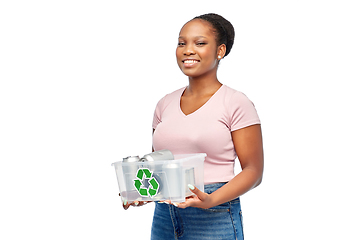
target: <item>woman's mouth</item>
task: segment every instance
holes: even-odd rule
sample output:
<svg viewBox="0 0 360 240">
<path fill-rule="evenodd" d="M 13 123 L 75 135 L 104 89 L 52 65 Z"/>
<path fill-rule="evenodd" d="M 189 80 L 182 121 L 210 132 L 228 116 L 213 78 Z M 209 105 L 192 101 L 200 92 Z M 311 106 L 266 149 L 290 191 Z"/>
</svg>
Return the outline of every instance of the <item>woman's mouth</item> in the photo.
<svg viewBox="0 0 360 240">
<path fill-rule="evenodd" d="M 199 60 L 193 59 L 186 59 L 182 61 L 184 63 L 184 67 L 192 67 L 196 65 L 196 64 L 200 62 Z"/>
</svg>

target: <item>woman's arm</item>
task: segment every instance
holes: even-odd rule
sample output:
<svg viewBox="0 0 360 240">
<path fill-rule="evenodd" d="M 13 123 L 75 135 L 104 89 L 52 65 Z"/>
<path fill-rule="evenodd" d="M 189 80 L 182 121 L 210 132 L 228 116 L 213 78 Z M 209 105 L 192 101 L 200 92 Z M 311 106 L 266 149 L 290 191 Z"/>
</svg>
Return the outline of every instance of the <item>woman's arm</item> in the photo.
<svg viewBox="0 0 360 240">
<path fill-rule="evenodd" d="M 187 199 L 184 203 L 174 204 L 183 209 L 190 206 L 201 208 L 210 208 L 234 199 L 259 185 L 262 180 L 263 170 L 264 164 L 262 139 L 261 126 L 258 124 L 241 129 L 232 132 L 232 138 L 234 146 L 242 168 L 242 171 L 221 188 L 211 194 L 207 194 L 196 188 L 192 190 L 198 197 Z M 190 189 L 194 187 L 191 185 Z"/>
<path fill-rule="evenodd" d="M 240 196 L 259 185 L 261 183 L 262 179 L 264 163 L 263 150 L 261 127 L 260 125 L 254 125 L 249 127 L 232 132 L 232 137 L 236 152 L 238 156 L 242 169 L 243 170 L 230 181 L 216 192 L 214 192 L 212 197 L 214 206 L 218 205 L 225 202 L 229 201 Z"/>
</svg>

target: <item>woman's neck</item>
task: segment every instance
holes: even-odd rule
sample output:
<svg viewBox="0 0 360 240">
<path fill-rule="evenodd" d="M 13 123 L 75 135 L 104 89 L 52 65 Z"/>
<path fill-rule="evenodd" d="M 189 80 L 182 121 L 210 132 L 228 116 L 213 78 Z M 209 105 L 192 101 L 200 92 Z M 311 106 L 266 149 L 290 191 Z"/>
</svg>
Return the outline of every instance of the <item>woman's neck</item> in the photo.
<svg viewBox="0 0 360 240">
<path fill-rule="evenodd" d="M 210 76 L 206 77 L 195 78 L 193 77 L 189 77 L 189 84 L 184 94 L 189 95 L 197 96 L 210 95 L 214 94 L 222 85 L 218 80 L 216 76 L 216 75 L 211 77 Z"/>
</svg>

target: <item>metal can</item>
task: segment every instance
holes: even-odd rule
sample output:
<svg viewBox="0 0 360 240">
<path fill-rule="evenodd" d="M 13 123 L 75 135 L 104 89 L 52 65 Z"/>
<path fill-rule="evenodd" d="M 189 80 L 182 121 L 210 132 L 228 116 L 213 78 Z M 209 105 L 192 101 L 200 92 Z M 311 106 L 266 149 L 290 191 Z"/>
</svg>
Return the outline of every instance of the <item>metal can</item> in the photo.
<svg viewBox="0 0 360 240">
<path fill-rule="evenodd" d="M 135 185 L 134 187 L 133 180 L 135 177 L 139 167 L 138 166 L 136 163 L 140 161 L 140 160 L 139 156 L 129 156 L 125 158 L 123 158 L 123 163 L 127 163 L 122 166 L 124 174 L 124 176 L 126 180 L 126 188 L 128 192 L 135 191 L 136 193 Z"/>
<path fill-rule="evenodd" d="M 144 156 L 139 160 L 143 162 L 148 161 L 152 161 L 169 160 L 174 160 L 174 157 L 171 151 L 166 149 L 162 150 L 161 150 L 153 152 L 149 154 L 144 155 Z"/>
<path fill-rule="evenodd" d="M 147 165 L 154 172 L 153 177 L 157 180 L 159 184 L 159 188 L 157 197 L 162 198 L 166 198 L 169 194 L 168 188 L 165 186 L 169 183 L 167 183 L 167 177 L 166 179 L 167 174 L 163 172 L 162 165 L 157 165 L 156 166 L 155 161 L 161 161 L 174 160 L 174 157 L 171 151 L 166 149 L 161 150 L 157 151 L 144 155 L 140 160 L 140 161 Z"/>
<path fill-rule="evenodd" d="M 129 156 L 125 158 L 123 158 L 123 162 L 136 162 L 140 161 L 140 160 L 139 156 Z"/>
<path fill-rule="evenodd" d="M 171 200 L 173 198 L 181 198 L 182 194 L 184 190 L 182 184 L 183 180 L 181 172 L 180 165 L 177 163 L 171 163 L 164 166 L 163 165 L 163 169 L 165 173 L 165 177 L 166 181 L 162 181 L 165 182 L 164 191 L 163 195 L 167 198 Z"/>
</svg>

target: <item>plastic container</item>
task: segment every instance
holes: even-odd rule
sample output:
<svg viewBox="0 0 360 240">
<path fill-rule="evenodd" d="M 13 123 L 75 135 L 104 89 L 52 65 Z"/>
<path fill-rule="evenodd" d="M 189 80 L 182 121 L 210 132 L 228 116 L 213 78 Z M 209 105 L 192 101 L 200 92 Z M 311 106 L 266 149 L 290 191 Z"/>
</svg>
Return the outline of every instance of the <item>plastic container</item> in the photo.
<svg viewBox="0 0 360 240">
<path fill-rule="evenodd" d="M 203 171 L 204 167 L 205 153 L 200 153 L 196 154 L 175 155 L 173 160 L 168 160 L 141 162 L 126 162 L 120 161 L 112 164 L 115 168 L 117 178 L 121 196 L 129 202 L 138 201 L 157 201 L 170 200 L 173 202 L 184 202 L 185 198 L 193 194 L 188 188 L 188 184 L 192 184 L 202 191 L 204 190 L 204 175 Z"/>
</svg>

